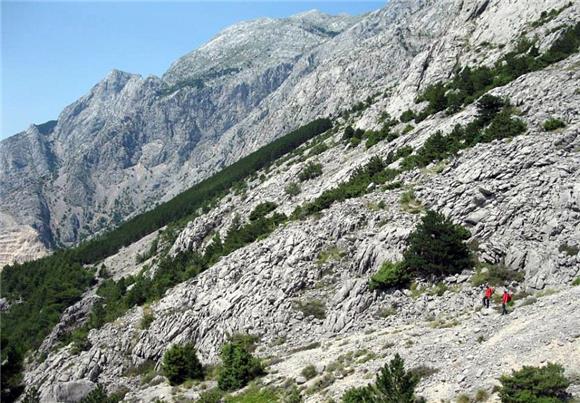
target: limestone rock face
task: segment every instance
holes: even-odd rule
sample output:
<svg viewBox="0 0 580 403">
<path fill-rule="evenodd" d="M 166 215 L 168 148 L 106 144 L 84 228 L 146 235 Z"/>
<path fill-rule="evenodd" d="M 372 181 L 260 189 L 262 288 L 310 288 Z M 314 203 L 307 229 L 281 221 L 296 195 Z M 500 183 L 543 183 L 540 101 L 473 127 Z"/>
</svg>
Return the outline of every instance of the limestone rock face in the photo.
<svg viewBox="0 0 580 403">
<path fill-rule="evenodd" d="M 366 195 L 336 203 L 316 216 L 280 224 L 272 234 L 224 256 L 208 270 L 168 290 L 163 298 L 146 307 L 134 307 L 117 320 L 89 332 L 89 350 L 76 353 L 71 346 L 57 347 L 58 335 L 82 322 L 95 298 L 95 288 L 67 310 L 42 347 L 46 360 L 29 360 L 25 377 L 28 384 L 39 388 L 43 401 L 53 401 L 58 391 L 82 381 L 101 384 L 109 391 L 128 390 L 125 401 L 198 399 L 202 386 L 172 388 L 161 375 L 140 377 L 139 370 L 147 366 L 159 370 L 163 353 L 174 343 L 193 341 L 203 363 L 216 363 L 221 345 L 232 333 L 248 333 L 259 337 L 257 354 L 272 361 L 263 383 L 280 387 L 289 379 L 309 388 L 328 373 L 335 381 L 322 392 L 304 396 L 307 402 L 338 400 L 347 388 L 364 385 L 398 351 L 410 367 L 425 365 L 437 370 L 419 384 L 419 393 L 429 401 L 454 400 L 461 393 L 484 389 L 491 392 L 498 376 L 522 365 L 538 365 L 547 361 L 561 362 L 569 373 L 579 372 L 579 288 L 569 284 L 580 275 L 580 95 L 578 91 L 580 55 L 576 54 L 547 68 L 523 76 L 490 92 L 510 99 L 528 130 L 517 137 L 475 146 L 440 164 L 399 174 L 404 187 L 387 190 L 375 183 Z M 395 117 L 408 108 L 421 109 L 414 101 L 421 88 L 451 76 L 458 65 L 492 64 L 515 46 L 524 30 L 544 49 L 555 39 L 560 26 L 578 21 L 578 6 L 574 3 L 544 25 L 533 25 L 543 11 L 569 4 L 562 1 L 392 1 L 384 8 L 359 19 L 332 19 L 314 12 L 281 21 L 260 20 L 226 30 L 211 43 L 177 61 L 162 79 L 144 79 L 118 72 L 93 89 L 95 98 L 119 99 L 119 107 L 106 112 L 112 116 L 127 106 L 120 99 L 131 98 L 139 110 L 158 111 L 159 105 L 195 105 L 194 98 L 210 88 L 235 86 L 237 74 L 246 77 L 245 60 L 231 60 L 218 49 L 246 49 L 252 41 L 240 33 L 246 29 L 267 31 L 289 23 L 293 31 L 307 26 L 325 39 L 300 52 L 294 43 L 288 48 L 294 62 L 278 86 L 227 128 L 216 130 L 219 112 L 203 125 L 213 131 L 212 140 L 202 136 L 190 151 L 177 152 L 184 166 L 174 183 L 171 175 L 164 176 L 163 193 L 209 173 L 217 160 L 228 163 L 304 120 L 350 108 L 351 103 L 376 94 L 370 107 L 347 118 L 334 116 L 338 130 L 327 133 L 323 140 L 328 149 L 316 155 L 308 145 L 247 180 L 244 192 L 232 192 L 183 227 L 165 248 L 169 257 L 188 251 L 203 252 L 217 232 L 223 238 L 235 222 L 247 222 L 254 207 L 266 201 L 277 203 L 276 212 L 288 215 L 297 207 L 344 181 L 374 156 L 384 157 L 404 146 L 420 147 L 430 135 L 473 120 L 478 111 L 473 103 L 455 114 L 438 113 L 411 127 L 393 141 L 383 141 L 372 147 L 345 145 L 341 138 L 346 124 L 367 129 L 380 127 L 384 111 Z M 436 286 L 421 278 L 411 290 L 369 291 L 368 280 L 384 261 L 400 261 L 408 237 L 426 208 L 442 212 L 469 229 L 478 260 L 524 273 L 524 280 L 505 285 L 535 295 L 517 300 L 512 314 L 502 318 L 495 309 L 481 309 L 481 290 L 471 284 L 472 269 L 444 279 Z M 183 141 L 170 142 L 153 128 L 147 132 L 157 140 L 127 156 L 121 171 L 107 171 L 111 178 L 120 178 L 136 166 L 149 168 L 149 173 L 130 177 L 151 178 L 156 169 L 171 171 L 169 160 L 160 160 L 158 152 L 173 158 Z M 138 264 L 136 257 L 147 251 L 157 234 L 152 234 L 104 260 L 114 279 L 144 271 L 154 274 L 160 254 Z M 300 183 L 298 173 L 312 160 L 322 164 L 322 175 Z M 255 68 L 270 71 L 284 53 L 277 47 L 269 60 L 260 60 Z M 567 123 L 562 129 L 547 133 L 541 125 L 552 116 Z M 24 136 L 41 147 L 43 134 L 34 126 Z M 412 212 L 401 198 L 412 189 L 418 210 Z M 312 363 L 320 375 L 307 381 L 300 371 Z M 290 196 L 285 190 L 290 182 L 299 182 L 300 193 Z M 501 364 L 482 372 L 480 363 L 491 358 Z M 154 319 L 146 329 L 140 324 L 145 313 Z M 67 123 L 61 119 L 50 136 L 56 136 Z M 156 92 L 157 100 L 147 106 L 147 91 Z M 218 65 L 232 70 L 211 76 Z M 184 134 L 172 126 L 167 128 L 172 137 Z M 128 154 L 128 143 L 113 150 Z M 177 115 L 160 114 L 170 123 Z M 337 371 L 336 360 L 349 360 Z M 259 41 L 261 51 L 267 52 L 266 41 Z M 119 142 L 120 130 L 108 140 Z M 142 163 L 144 156 L 160 165 Z M 403 133 L 404 122 L 392 129 Z M 232 37 L 240 37 L 240 43 L 230 43 Z M 102 166 L 114 166 L 116 157 Z M 203 65 L 214 58 L 221 63 Z M 18 135 L 5 144 L 22 140 Z"/>
</svg>

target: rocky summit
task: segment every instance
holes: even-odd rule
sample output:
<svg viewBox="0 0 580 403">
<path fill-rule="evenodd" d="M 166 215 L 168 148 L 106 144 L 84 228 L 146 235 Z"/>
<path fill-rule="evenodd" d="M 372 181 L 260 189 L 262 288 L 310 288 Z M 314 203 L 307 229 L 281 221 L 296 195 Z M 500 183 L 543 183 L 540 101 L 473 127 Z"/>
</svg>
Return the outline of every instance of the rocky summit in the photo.
<svg viewBox="0 0 580 403">
<path fill-rule="evenodd" d="M 115 70 L 84 97 L 65 109 L 56 122 L 31 128 L 0 143 L 0 201 L 4 235 L 0 236 L 2 262 L 37 258 L 53 247 L 100 235 L 85 245 L 36 261 L 3 269 L 2 315 L 28 345 L 21 365 L 23 396 L 46 402 L 106 401 L 149 402 L 441 402 L 540 402 L 534 394 L 512 397 L 508 377 L 558 365 L 561 382 L 543 397 L 552 403 L 580 399 L 580 8 L 576 2 L 553 0 L 391 0 L 384 8 L 359 17 L 329 16 L 313 11 L 282 19 L 261 19 L 237 24 L 174 63 L 163 77 L 144 78 Z M 412 398 L 387 397 L 379 379 L 397 353 L 416 383 Z M 18 273 L 28 269 L 38 284 L 58 272 L 61 286 L 75 283 L 75 290 L 58 299 L 25 286 Z M 171 356 L 193 344 L 203 374 L 191 372 L 181 380 Z M 32 301 L 53 301 L 54 316 L 33 328 L 38 337 L 26 336 Z M 481 305 L 485 283 L 496 287 L 489 309 Z M 502 314 L 502 291 L 510 293 L 506 316 Z"/>
</svg>

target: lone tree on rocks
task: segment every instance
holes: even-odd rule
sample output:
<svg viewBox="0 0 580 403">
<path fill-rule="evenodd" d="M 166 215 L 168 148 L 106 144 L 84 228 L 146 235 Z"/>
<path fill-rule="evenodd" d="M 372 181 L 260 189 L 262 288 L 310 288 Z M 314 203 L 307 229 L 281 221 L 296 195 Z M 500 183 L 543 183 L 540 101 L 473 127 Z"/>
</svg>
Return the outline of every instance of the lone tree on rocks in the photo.
<svg viewBox="0 0 580 403">
<path fill-rule="evenodd" d="M 342 396 L 342 403 L 413 403 L 425 401 L 415 396 L 415 389 L 420 380 L 419 376 L 412 371 L 406 371 L 404 365 L 404 361 L 397 352 L 392 360 L 383 367 L 377 377 L 375 384 L 360 388 L 354 388 L 350 389 Z"/>
<path fill-rule="evenodd" d="M 222 367 L 219 374 L 218 381 L 218 385 L 221 390 L 228 391 L 236 390 L 245 386 L 253 379 L 263 374 L 263 368 L 260 360 L 252 355 L 249 350 L 249 345 L 242 340 L 236 340 L 225 344 L 222 348 L 220 355 L 222 362 Z"/>
<path fill-rule="evenodd" d="M 162 365 L 164 374 L 168 379 L 171 385 L 177 385 L 182 383 L 188 379 L 199 379 L 203 378 L 203 368 L 197 356 L 196 351 L 192 343 L 185 343 L 187 344 L 173 346 L 165 352 Z"/>
<path fill-rule="evenodd" d="M 423 218 L 421 222 L 407 240 L 408 246 L 404 253 L 404 262 L 407 269 L 420 274 L 452 274 L 460 272 L 471 265 L 471 254 L 465 242 L 470 236 L 469 231 L 459 225 L 455 224 L 441 213 L 429 210 Z"/>
</svg>

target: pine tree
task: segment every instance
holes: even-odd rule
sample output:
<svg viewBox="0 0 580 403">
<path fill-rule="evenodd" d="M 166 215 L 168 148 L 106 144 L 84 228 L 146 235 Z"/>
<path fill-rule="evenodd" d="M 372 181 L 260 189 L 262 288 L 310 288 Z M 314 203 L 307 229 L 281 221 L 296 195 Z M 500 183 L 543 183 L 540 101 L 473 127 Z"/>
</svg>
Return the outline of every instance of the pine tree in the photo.
<svg viewBox="0 0 580 403">
<path fill-rule="evenodd" d="M 421 222 L 407 240 L 408 246 L 404 254 L 405 266 L 412 271 L 423 274 L 450 274 L 459 272 L 464 269 L 469 268 L 471 264 L 471 254 L 465 242 L 471 234 L 463 227 L 455 224 L 442 214 L 429 210 L 423 218 Z"/>
</svg>

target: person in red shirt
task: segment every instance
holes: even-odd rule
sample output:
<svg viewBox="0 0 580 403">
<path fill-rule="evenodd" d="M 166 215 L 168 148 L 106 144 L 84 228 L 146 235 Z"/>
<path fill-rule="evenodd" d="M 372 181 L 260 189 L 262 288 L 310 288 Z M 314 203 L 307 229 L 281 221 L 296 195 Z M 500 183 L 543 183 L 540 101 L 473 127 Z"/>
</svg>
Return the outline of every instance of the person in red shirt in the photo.
<svg viewBox="0 0 580 403">
<path fill-rule="evenodd" d="M 511 293 L 510 295 L 507 289 L 505 289 L 503 294 L 502 297 L 502 315 L 504 315 L 508 314 L 507 308 L 507 304 L 511 301 L 512 297 Z"/>
<path fill-rule="evenodd" d="M 483 303 L 484 307 L 489 308 L 490 304 L 490 300 L 495 290 L 493 288 L 486 284 L 484 291 Z"/>
</svg>

